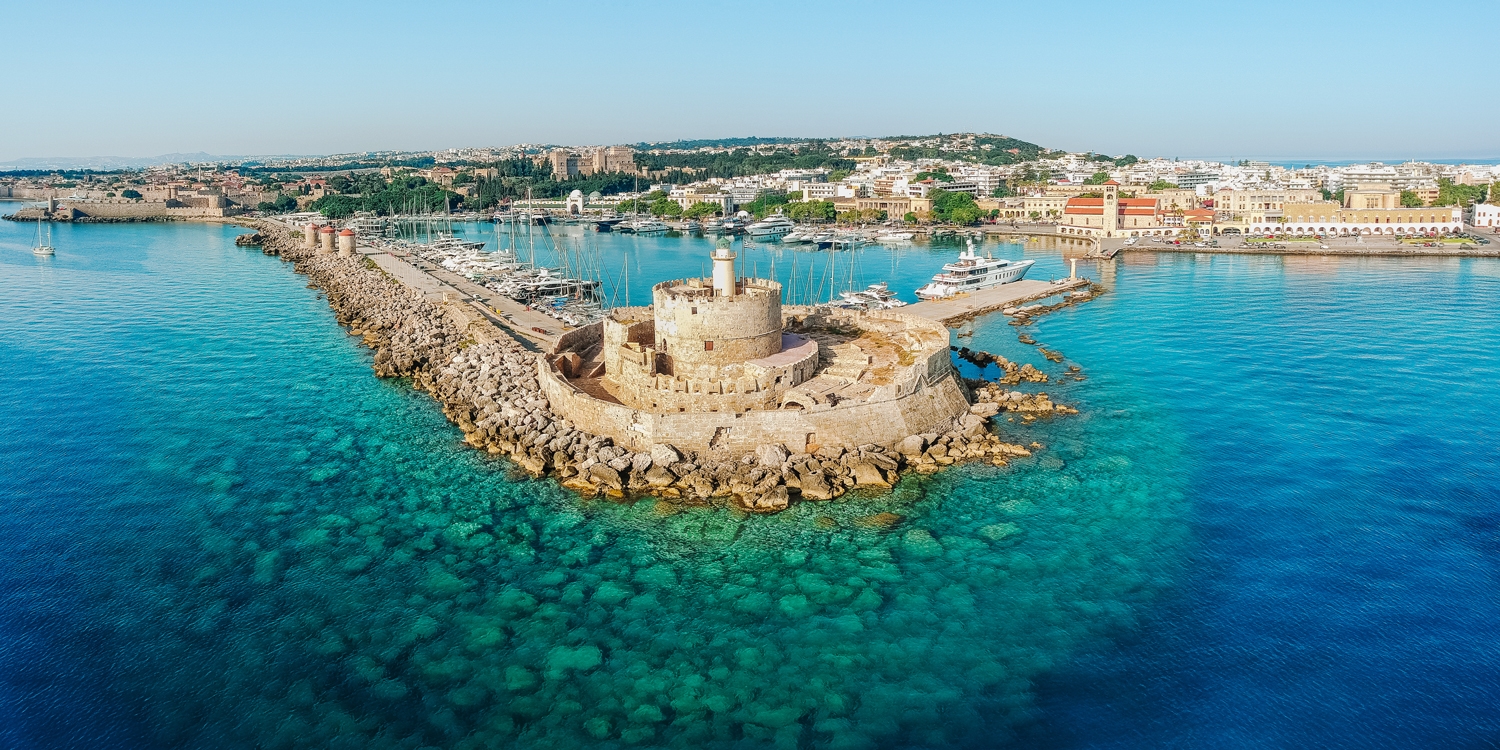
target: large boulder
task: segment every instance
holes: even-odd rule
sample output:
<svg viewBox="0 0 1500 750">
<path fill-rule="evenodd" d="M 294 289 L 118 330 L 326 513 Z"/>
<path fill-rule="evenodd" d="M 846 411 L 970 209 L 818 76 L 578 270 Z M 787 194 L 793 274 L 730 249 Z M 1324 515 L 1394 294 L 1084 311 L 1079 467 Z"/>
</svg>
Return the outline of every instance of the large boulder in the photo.
<svg viewBox="0 0 1500 750">
<path fill-rule="evenodd" d="M 616 489 L 623 489 L 623 481 L 620 474 L 617 470 L 606 464 L 597 463 L 589 468 L 589 475 L 592 479 L 601 484 Z"/>
<path fill-rule="evenodd" d="M 1000 410 L 1000 404 L 993 402 L 985 401 L 974 404 L 969 410 L 970 414 L 982 417 L 991 417 L 997 414 Z"/>
<path fill-rule="evenodd" d="M 655 464 L 655 462 L 651 455 L 643 453 L 637 453 L 632 457 L 631 462 L 632 469 L 636 473 L 643 474 Z"/>
<path fill-rule="evenodd" d="M 853 474 L 856 486 L 881 487 L 890 487 L 891 485 L 885 478 L 875 464 L 868 461 L 858 461 L 852 467 Z"/>
<path fill-rule="evenodd" d="M 657 488 L 669 487 L 678 479 L 671 471 L 664 467 L 660 466 L 654 466 L 644 473 L 645 480 L 650 487 Z"/>
<path fill-rule="evenodd" d="M 778 485 L 763 494 L 742 496 L 742 503 L 746 508 L 763 512 L 772 512 L 786 509 L 789 505 L 789 496 L 785 487 Z"/>
<path fill-rule="evenodd" d="M 967 414 L 960 418 L 959 425 L 961 434 L 967 437 L 981 436 L 987 433 L 987 418 L 971 414 Z"/>
<path fill-rule="evenodd" d="M 809 500 L 831 500 L 834 496 L 834 492 L 822 473 L 817 471 L 812 471 L 800 474 L 799 481 L 802 497 Z"/>
<path fill-rule="evenodd" d="M 921 456 L 926 449 L 928 442 L 924 436 L 920 435 L 913 435 L 905 438 L 896 444 L 895 449 L 903 455 L 910 456 Z"/>
<path fill-rule="evenodd" d="M 778 468 L 787 461 L 789 455 L 785 448 L 780 445 L 775 444 L 759 446 L 756 450 L 756 455 L 761 465 L 770 468 Z"/>
<path fill-rule="evenodd" d="M 670 466 L 681 461 L 681 456 L 677 450 L 671 446 L 666 444 L 656 444 L 651 447 L 650 456 L 653 465 L 663 467 Z"/>
</svg>

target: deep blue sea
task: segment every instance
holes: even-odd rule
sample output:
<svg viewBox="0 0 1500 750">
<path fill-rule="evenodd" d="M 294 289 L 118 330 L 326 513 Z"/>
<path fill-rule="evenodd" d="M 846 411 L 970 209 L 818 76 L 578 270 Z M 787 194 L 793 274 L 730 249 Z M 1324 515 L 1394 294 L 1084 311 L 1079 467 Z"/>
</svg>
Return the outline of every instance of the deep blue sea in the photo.
<svg viewBox="0 0 1500 750">
<path fill-rule="evenodd" d="M 1109 292 L 1024 329 L 1068 361 L 1048 363 L 1001 319 L 980 320 L 957 340 L 1059 373 L 1076 363 L 1086 378 L 1044 386 L 1080 416 L 999 427 L 1010 441 L 1043 444 L 1032 459 L 905 479 L 893 493 L 807 504 L 768 518 L 663 503 L 585 501 L 468 448 L 428 396 L 371 374 L 370 353 L 338 326 L 321 295 L 281 261 L 232 244 L 237 228 L 197 224 L 57 226 L 55 259 L 31 256 L 32 227 L 0 221 L 0 698 L 0 748 L 786 747 L 1299 748 L 1491 747 L 1500 742 L 1500 444 L 1491 413 L 1500 402 L 1500 261 L 1133 254 L 1102 267 L 1079 264 Z M 698 238 L 567 236 L 635 303 L 654 279 L 694 274 L 710 244 Z M 849 285 L 888 279 L 904 296 L 957 249 L 918 245 L 840 257 Z M 826 267 L 828 257 L 758 246 L 741 256 L 787 277 Z M 1060 250 L 996 244 L 994 253 L 1037 259 L 1035 277 L 1065 274 Z"/>
</svg>

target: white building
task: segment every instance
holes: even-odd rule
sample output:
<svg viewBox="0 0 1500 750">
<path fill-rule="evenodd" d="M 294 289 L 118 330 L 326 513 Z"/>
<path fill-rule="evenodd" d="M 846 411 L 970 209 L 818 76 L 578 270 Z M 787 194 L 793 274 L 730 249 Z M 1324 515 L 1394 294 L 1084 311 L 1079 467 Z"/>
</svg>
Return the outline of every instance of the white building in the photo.
<svg viewBox="0 0 1500 750">
<path fill-rule="evenodd" d="M 1476 227 L 1486 227 L 1493 228 L 1500 227 L 1500 205 L 1485 203 L 1473 205 L 1473 214 L 1471 224 Z"/>
</svg>

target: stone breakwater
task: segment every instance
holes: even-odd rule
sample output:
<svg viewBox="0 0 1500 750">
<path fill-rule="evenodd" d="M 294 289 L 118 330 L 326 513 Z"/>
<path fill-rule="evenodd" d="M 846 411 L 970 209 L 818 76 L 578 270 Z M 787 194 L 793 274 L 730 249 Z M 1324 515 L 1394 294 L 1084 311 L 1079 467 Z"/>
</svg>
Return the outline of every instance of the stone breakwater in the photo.
<svg viewBox="0 0 1500 750">
<path fill-rule="evenodd" d="M 433 300 L 387 276 L 366 259 L 317 254 L 302 247 L 300 236 L 256 222 L 244 222 L 262 235 L 263 250 L 291 262 L 326 294 L 340 321 L 375 351 L 374 369 L 380 377 L 406 377 L 441 403 L 446 416 L 463 431 L 469 446 L 508 457 L 533 477 L 550 476 L 583 495 L 616 498 L 651 496 L 682 504 L 730 503 L 748 511 L 771 512 L 787 508 L 792 501 L 829 501 L 857 488 L 885 489 L 893 486 L 903 472 L 929 473 L 962 461 L 985 460 L 999 465 L 1041 447 L 1008 444 L 989 431 L 990 419 L 1001 412 L 1020 411 L 1028 414 L 1069 413 L 1045 397 L 981 386 L 973 392 L 979 399 L 949 432 L 909 436 L 892 446 L 864 445 L 853 449 L 821 448 L 811 454 L 790 452 L 781 445 L 766 445 L 740 457 L 694 453 L 659 444 L 637 453 L 615 445 L 610 438 L 586 433 L 553 414 L 538 385 L 539 357 L 458 302 Z M 1044 382 L 1047 376 L 1026 365 L 1015 369 L 1016 381 Z"/>
</svg>

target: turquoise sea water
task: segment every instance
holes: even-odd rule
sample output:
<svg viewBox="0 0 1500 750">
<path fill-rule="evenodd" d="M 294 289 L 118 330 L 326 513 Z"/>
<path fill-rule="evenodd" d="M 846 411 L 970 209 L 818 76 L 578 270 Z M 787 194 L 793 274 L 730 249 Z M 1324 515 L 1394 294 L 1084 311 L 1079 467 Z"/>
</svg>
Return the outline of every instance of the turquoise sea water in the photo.
<svg viewBox="0 0 1500 750">
<path fill-rule="evenodd" d="M 1047 389 L 1084 413 L 1055 423 L 1004 426 L 1007 437 L 1047 448 L 1006 468 L 971 466 L 903 482 L 894 494 L 804 504 L 772 517 L 582 500 L 467 448 L 428 397 L 370 374 L 368 352 L 340 330 L 320 295 L 278 260 L 232 245 L 235 228 L 177 224 L 58 227 L 56 259 L 32 258 L 27 227 L 1 223 L 0 252 L 0 551 L 0 747 L 245 747 L 680 746 L 747 747 L 1464 745 L 1496 737 L 1495 564 L 1500 545 L 1490 405 L 1497 402 L 1494 307 L 1500 295 L 1500 265 L 1490 261 L 1334 261 L 1165 255 L 1134 257 L 1091 273 L 1112 289 L 1103 299 L 1047 317 L 1029 332 L 1083 367 L 1089 379 Z M 607 252 L 635 260 L 642 280 L 687 274 L 699 240 L 661 238 Z M 860 261 L 905 292 L 954 250 L 916 247 Z M 1000 321 L 983 321 L 965 342 L 1058 372 Z M 1041 276 L 1063 273 L 1056 252 L 1034 251 Z"/>
</svg>

